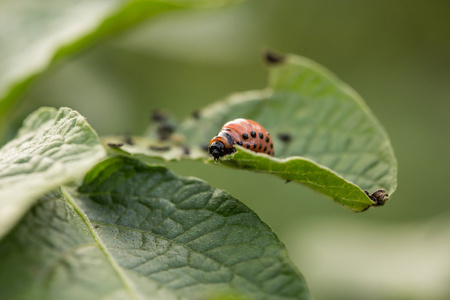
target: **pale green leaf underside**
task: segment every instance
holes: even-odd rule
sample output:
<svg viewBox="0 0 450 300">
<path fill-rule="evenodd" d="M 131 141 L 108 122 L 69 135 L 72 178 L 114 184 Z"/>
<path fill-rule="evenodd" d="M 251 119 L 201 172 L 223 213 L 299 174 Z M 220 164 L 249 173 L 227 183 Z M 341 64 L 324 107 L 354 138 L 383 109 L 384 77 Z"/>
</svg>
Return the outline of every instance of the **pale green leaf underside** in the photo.
<svg viewBox="0 0 450 300">
<path fill-rule="evenodd" d="M 84 185 L 77 191 L 66 191 L 64 195 L 53 194 L 37 205 L 23 221 L 0 245 L 0 270 L 10 269 L 9 275 L 0 271 L 0 294 L 14 296 L 19 299 L 38 295 L 46 299 L 114 299 L 118 298 L 127 299 L 210 299 L 221 294 L 234 293 L 253 299 L 309 299 L 309 295 L 303 278 L 290 263 L 283 246 L 272 231 L 247 207 L 221 190 L 216 189 L 197 179 L 178 177 L 162 167 L 148 166 L 136 160 L 122 157 L 115 157 L 100 163 L 87 174 Z M 20 280 L 21 286 L 8 284 L 12 280 Z M 19 254 L 11 249 L 20 249 Z M 30 240 L 22 237 L 31 236 Z"/>
<path fill-rule="evenodd" d="M 360 188 L 350 183 L 334 172 L 308 159 L 301 157 L 292 157 L 284 159 L 276 159 L 264 154 L 255 154 L 247 149 L 237 146 L 237 152 L 229 156 L 223 158 L 221 162 L 228 166 L 260 172 L 275 175 L 288 181 L 295 181 L 306 185 L 330 197 L 339 203 L 356 211 L 362 211 L 373 205 L 366 195 L 362 193 Z"/>
<path fill-rule="evenodd" d="M 143 161 L 149 158 L 165 161 L 176 161 L 182 159 L 197 160 L 202 161 L 207 157 L 205 151 L 199 147 L 187 147 L 180 143 L 175 143 L 171 141 L 161 141 L 151 138 L 136 136 L 131 137 L 117 136 L 106 136 L 101 138 L 103 145 L 115 154 L 122 154 L 132 156 Z M 127 140 L 132 140 L 132 145 L 127 144 Z M 116 145 L 120 145 L 117 148 Z"/>
<path fill-rule="evenodd" d="M 58 111 L 52 108 L 41 108 L 27 118 L 17 137 L 0 150 L 0 237 L 10 229 L 27 210 L 37 197 L 59 185 L 80 177 L 106 155 L 104 149 L 100 144 L 96 133 L 79 113 L 67 108 L 62 108 Z"/>
<path fill-rule="evenodd" d="M 245 118 L 257 121 L 269 131 L 274 142 L 275 158 L 270 158 L 258 155 L 250 151 L 223 158 L 224 164 L 275 175 L 285 179 L 303 183 L 329 196 L 338 202 L 357 211 L 363 211 L 374 204 L 362 190 L 374 191 L 383 187 L 390 195 L 396 190 L 397 163 L 388 136 L 359 95 L 334 75 L 319 65 L 305 58 L 289 55 L 283 61 L 270 66 L 270 85 L 264 90 L 237 94 L 202 110 L 199 118 L 187 120 L 180 124 L 178 132 L 185 136 L 186 144 L 195 149 L 202 145 L 208 145 L 210 139 L 218 133 L 224 123 L 237 118 Z M 280 139 L 280 135 L 289 135 L 290 141 L 285 143 Z"/>
<path fill-rule="evenodd" d="M 226 0 L 217 1 L 197 0 L 144 0 L 140 1 L 126 0 L 83 0 L 79 1 L 51 0 L 43 2 L 32 0 L 5 0 L 0 3 L 0 55 L 0 130 L 8 116 L 7 112 L 23 89 L 29 84 L 32 79 L 46 69 L 54 60 L 82 49 L 96 41 L 107 38 L 145 19 L 174 9 L 220 5 L 232 1 Z"/>
</svg>

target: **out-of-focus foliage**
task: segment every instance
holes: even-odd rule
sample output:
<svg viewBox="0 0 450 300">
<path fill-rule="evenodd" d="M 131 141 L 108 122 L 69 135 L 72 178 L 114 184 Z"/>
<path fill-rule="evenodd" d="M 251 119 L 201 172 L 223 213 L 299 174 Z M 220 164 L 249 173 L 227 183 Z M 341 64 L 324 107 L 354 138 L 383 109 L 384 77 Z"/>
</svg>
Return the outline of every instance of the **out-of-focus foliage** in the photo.
<svg viewBox="0 0 450 300">
<path fill-rule="evenodd" d="M 137 27 L 120 38 L 102 43 L 78 56 L 58 63 L 28 90 L 22 99 L 26 103 L 16 116 L 16 125 L 31 111 L 42 105 L 69 106 L 79 110 L 101 134 L 139 134 L 147 127 L 150 110 L 162 108 L 175 112 L 176 117 L 185 117 L 191 112 L 233 92 L 265 87 L 266 74 L 259 59 L 259 54 L 264 47 L 306 56 L 326 66 L 360 93 L 388 131 L 399 162 L 399 189 L 385 207 L 353 216 L 338 206 L 326 205 L 321 196 L 295 185 L 276 182 L 266 176 L 253 174 L 190 162 L 178 162 L 169 166 L 183 175 L 194 175 L 207 179 L 212 185 L 224 188 L 252 208 L 278 233 L 306 277 L 316 299 L 342 298 L 389 299 L 446 299 L 450 297 L 448 284 L 450 259 L 450 244 L 443 229 L 449 227 L 450 205 L 446 195 L 449 175 L 447 155 L 450 144 L 448 137 L 449 119 L 450 38 L 450 3 L 446 1 L 405 3 L 401 1 L 287 1 L 250 0 L 240 5 L 211 11 L 167 14 Z M 320 248 L 301 248 L 307 241 L 324 241 Z M 346 273 L 331 265 L 330 261 L 345 262 Z M 281 194 L 287 200 L 274 208 L 274 202 Z M 361 241 L 360 236 L 375 240 L 374 245 Z M 310 229 L 314 236 L 307 236 L 304 230 Z M 357 253 L 367 253 L 369 257 L 360 257 Z M 308 255 L 304 255 L 299 249 L 306 249 Z M 334 231 L 330 240 L 330 226 Z"/>
<path fill-rule="evenodd" d="M 33 0 L 5 0 L 0 5 L 0 70 L 0 134 L 1 134 L 13 106 L 20 102 L 19 96 L 23 91 L 36 76 L 47 69 L 51 63 L 60 58 L 76 52 L 96 42 L 115 37 L 122 31 L 148 18 L 153 17 L 168 11 L 184 8 L 215 6 L 233 1 L 177 0 L 162 1 L 156 0 L 84 0 L 80 1 L 48 0 L 44 2 Z"/>
</svg>

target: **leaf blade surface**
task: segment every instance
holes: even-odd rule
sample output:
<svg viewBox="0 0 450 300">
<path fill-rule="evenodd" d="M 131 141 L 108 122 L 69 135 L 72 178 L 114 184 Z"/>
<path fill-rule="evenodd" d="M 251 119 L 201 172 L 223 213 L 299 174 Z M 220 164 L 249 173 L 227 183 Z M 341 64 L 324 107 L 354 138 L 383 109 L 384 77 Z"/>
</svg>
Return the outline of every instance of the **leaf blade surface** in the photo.
<svg viewBox="0 0 450 300">
<path fill-rule="evenodd" d="M 62 108 L 58 111 L 53 108 L 41 108 L 29 116 L 25 121 L 16 138 L 0 149 L 0 237 L 10 230 L 19 219 L 39 196 L 51 190 L 57 186 L 79 178 L 96 163 L 106 156 L 105 150 L 100 144 L 96 133 L 79 113 L 68 108 Z"/>
</svg>

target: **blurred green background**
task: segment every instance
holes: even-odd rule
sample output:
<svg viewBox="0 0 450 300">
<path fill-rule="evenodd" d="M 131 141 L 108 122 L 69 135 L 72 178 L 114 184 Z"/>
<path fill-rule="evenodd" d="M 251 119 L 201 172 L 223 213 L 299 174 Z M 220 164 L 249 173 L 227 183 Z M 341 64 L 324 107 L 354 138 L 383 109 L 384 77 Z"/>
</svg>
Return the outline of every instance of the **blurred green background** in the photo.
<svg viewBox="0 0 450 300">
<path fill-rule="evenodd" d="M 267 76 L 261 57 L 262 51 L 267 48 L 309 57 L 330 69 L 362 95 L 389 134 L 399 163 L 398 189 L 386 206 L 372 209 L 364 213 L 353 213 L 305 187 L 268 176 L 192 162 L 169 163 L 170 168 L 182 175 L 203 178 L 214 186 L 224 189 L 256 211 L 265 222 L 274 229 L 287 247 L 290 256 L 305 277 L 316 299 L 450 299 L 450 205 L 447 195 L 449 183 L 450 114 L 450 1 L 342 1 L 250 0 L 240 4 L 212 10 L 185 11 L 166 14 L 139 25 L 115 38 L 98 43 L 81 53 L 59 62 L 36 81 L 23 96 L 24 103 L 17 115 L 16 123 L 33 110 L 43 105 L 72 107 L 84 115 L 100 135 L 129 133 L 137 135 L 144 132 L 152 109 L 166 109 L 181 119 L 193 111 L 235 92 L 265 88 Z"/>
</svg>

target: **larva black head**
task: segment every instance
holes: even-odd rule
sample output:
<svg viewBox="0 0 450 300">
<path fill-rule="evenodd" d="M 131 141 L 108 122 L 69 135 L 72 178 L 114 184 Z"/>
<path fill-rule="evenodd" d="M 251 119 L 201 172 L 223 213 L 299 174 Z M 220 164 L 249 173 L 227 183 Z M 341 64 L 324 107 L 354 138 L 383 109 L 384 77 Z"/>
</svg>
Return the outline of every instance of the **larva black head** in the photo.
<svg viewBox="0 0 450 300">
<path fill-rule="evenodd" d="M 227 152 L 225 146 L 222 142 L 218 141 L 216 141 L 212 143 L 209 148 L 209 153 L 213 156 L 215 161 L 217 161 L 219 157 L 221 157 L 228 153 Z"/>
</svg>

